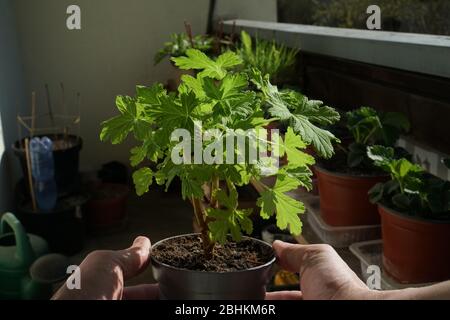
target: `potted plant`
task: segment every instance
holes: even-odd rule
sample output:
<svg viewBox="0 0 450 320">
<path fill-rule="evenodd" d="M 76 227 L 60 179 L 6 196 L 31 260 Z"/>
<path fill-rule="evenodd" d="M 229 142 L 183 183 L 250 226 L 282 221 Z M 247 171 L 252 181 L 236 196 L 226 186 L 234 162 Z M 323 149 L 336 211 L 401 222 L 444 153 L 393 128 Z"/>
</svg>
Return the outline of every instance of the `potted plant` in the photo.
<svg viewBox="0 0 450 320">
<path fill-rule="evenodd" d="M 269 74 L 273 83 L 279 85 L 285 84 L 287 79 L 286 75 L 291 72 L 295 64 L 299 50 L 293 48 L 289 48 L 282 44 L 279 44 L 274 41 L 270 41 L 258 39 L 253 40 L 247 32 L 243 31 L 241 33 L 241 44 L 236 51 L 240 55 L 244 62 L 244 69 L 251 73 L 253 68 L 260 70 L 262 74 Z"/>
<path fill-rule="evenodd" d="M 425 283 L 443 281 L 450 279 L 450 183 L 425 172 L 419 165 L 415 164 L 404 158 L 396 158 L 393 149 L 380 146 L 373 146 L 368 149 L 368 156 L 374 161 L 375 165 L 384 170 L 390 175 L 391 180 L 376 185 L 370 191 L 371 202 L 378 204 L 378 209 L 381 216 L 383 245 L 383 263 L 384 269 L 388 274 L 401 283 Z"/>
<path fill-rule="evenodd" d="M 393 146 L 400 134 L 409 130 L 409 123 L 403 115 L 398 113 L 382 113 L 368 107 L 362 108 L 346 113 L 346 124 L 354 140 L 347 146 L 342 145 L 331 160 L 322 160 L 314 167 L 318 178 L 318 182 L 320 201 L 320 211 L 323 219 L 329 226 L 344 226 L 375 225 L 381 222 L 375 205 L 371 204 L 368 197 L 368 191 L 377 183 L 388 180 L 388 175 L 375 166 L 367 156 L 366 151 L 367 146 L 378 144 Z"/>
<path fill-rule="evenodd" d="M 276 215 L 277 226 L 294 234 L 301 233 L 301 222 L 299 216 L 305 209 L 302 203 L 290 197 L 285 193 L 300 186 L 311 187 L 311 172 L 307 166 L 315 162 L 313 158 L 302 151 L 311 142 L 326 153 L 332 154 L 332 134 L 313 125 L 308 119 L 313 116 L 326 118 L 327 114 L 320 107 L 312 113 L 291 113 L 277 88 L 271 85 L 268 79 L 255 70 L 253 78 L 249 80 L 246 73 L 232 71 L 243 63 L 236 53 L 227 52 L 213 60 L 199 50 L 189 49 L 186 56 L 172 59 L 180 69 L 194 69 L 198 71 L 197 77 L 184 75 L 177 92 L 168 94 L 159 83 L 149 88 L 138 86 L 136 97 L 117 97 L 117 105 L 120 115 L 102 123 L 101 140 L 109 140 L 114 144 L 120 143 L 132 132 L 141 145 L 131 150 L 131 164 L 136 167 L 146 159 L 160 160 L 155 170 L 145 166 L 135 171 L 133 177 L 138 195 L 143 195 L 154 181 L 160 185 L 169 186 L 174 177 L 180 177 L 182 197 L 191 201 L 200 230 L 199 234 L 183 235 L 163 240 L 153 245 L 152 262 L 155 278 L 159 281 L 162 297 L 170 299 L 259 299 L 264 298 L 265 289 L 275 258 L 270 245 L 261 241 L 243 236 L 252 232 L 253 224 L 249 217 L 252 209 L 239 209 L 237 187 L 247 185 L 252 181 L 260 186 L 262 191 L 257 203 L 263 220 Z M 265 127 L 270 121 L 279 119 L 290 120 L 296 125 L 288 128 L 285 139 L 274 132 L 269 142 Z M 276 183 L 272 188 L 263 184 L 260 179 L 267 174 L 276 176 Z M 286 154 L 290 164 L 281 168 L 276 168 L 277 159 Z M 263 117 L 263 110 L 266 106 L 274 118 L 269 120 Z M 229 141 L 238 141 L 244 136 L 244 143 L 237 146 Z M 251 150 L 256 150 L 257 161 L 251 157 Z"/>
<path fill-rule="evenodd" d="M 107 231 L 111 229 L 122 225 L 126 216 L 126 212 L 129 189 L 127 185 L 116 183 L 95 183 L 92 188 L 90 198 L 86 205 L 86 218 L 88 227 L 92 231 Z"/>
<path fill-rule="evenodd" d="M 186 33 L 172 34 L 171 37 L 171 41 L 166 42 L 163 48 L 157 52 L 154 58 L 154 64 L 156 65 L 168 57 L 170 58 L 184 56 L 187 50 L 194 48 L 208 54 L 212 52 L 214 43 L 214 38 L 204 35 L 192 36 L 191 30 L 188 24 L 186 26 Z M 195 75 L 194 71 L 182 71 L 174 66 L 171 59 L 170 61 L 173 68 L 173 78 L 168 81 L 168 87 L 170 91 L 175 91 L 181 82 L 181 76 L 184 74 L 188 74 Z"/>
</svg>

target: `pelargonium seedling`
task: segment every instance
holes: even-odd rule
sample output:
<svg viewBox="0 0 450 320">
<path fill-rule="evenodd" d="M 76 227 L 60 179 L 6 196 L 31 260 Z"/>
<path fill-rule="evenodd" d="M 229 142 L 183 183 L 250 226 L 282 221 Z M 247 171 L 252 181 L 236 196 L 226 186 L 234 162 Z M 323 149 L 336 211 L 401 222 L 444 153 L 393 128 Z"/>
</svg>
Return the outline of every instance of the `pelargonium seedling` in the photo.
<svg viewBox="0 0 450 320">
<path fill-rule="evenodd" d="M 374 203 L 380 203 L 398 211 L 417 216 L 428 218 L 450 219 L 450 182 L 441 179 L 428 173 L 420 166 L 404 158 L 397 158 L 393 148 L 376 145 L 368 148 L 368 156 L 374 163 L 374 164 L 390 174 L 391 180 L 385 183 L 380 183 L 374 186 L 369 192 L 370 200 Z"/>
<path fill-rule="evenodd" d="M 347 165 L 351 168 L 369 168 L 373 167 L 372 162 L 367 156 L 367 147 L 378 144 L 392 148 L 402 133 L 408 132 L 410 128 L 410 124 L 408 120 L 403 114 L 395 112 L 378 112 L 372 108 L 368 107 L 362 107 L 346 113 L 347 127 L 353 137 L 353 142 L 348 146 L 347 155 Z M 396 152 L 402 152 L 399 148 Z"/>
<path fill-rule="evenodd" d="M 153 182 L 168 188 L 175 176 L 181 180 L 181 191 L 183 199 L 189 199 L 193 205 L 195 218 L 200 228 L 202 242 L 205 254 L 210 255 L 216 243 L 225 243 L 229 237 L 235 241 L 241 241 L 243 234 L 252 234 L 253 224 L 250 218 L 251 210 L 239 208 L 237 187 L 255 183 L 262 191 L 257 201 L 262 219 L 268 219 L 275 214 L 278 227 L 297 235 L 301 233 L 302 225 L 299 215 L 305 211 L 304 204 L 287 194 L 301 186 L 311 190 L 311 171 L 308 167 L 314 163 L 314 158 L 302 151 L 311 143 L 323 157 L 332 157 L 334 135 L 315 124 L 320 123 L 333 123 L 339 119 L 339 114 L 331 108 L 316 103 L 308 105 L 306 97 L 300 96 L 293 102 L 292 97 L 281 92 L 269 82 L 269 76 L 262 76 L 258 70 L 253 70 L 251 79 L 241 69 L 242 59 L 234 52 L 226 52 L 213 60 L 198 50 L 188 49 L 185 56 L 171 59 L 180 69 L 197 70 L 197 76 L 184 75 L 177 92 L 167 92 L 159 82 L 150 87 L 138 86 L 135 97 L 118 96 L 116 102 L 119 115 L 102 123 L 101 140 L 110 140 L 114 145 L 122 142 L 131 133 L 140 144 L 131 150 L 131 163 L 133 167 L 142 166 L 132 174 L 138 196 L 146 193 Z M 259 132 L 267 133 L 266 126 L 275 120 L 284 120 L 290 124 L 284 136 L 275 133 L 270 140 L 266 135 L 253 134 Z M 254 160 L 241 155 L 256 146 L 265 145 L 271 155 Z M 208 139 L 181 141 L 178 135 L 174 140 L 174 133 L 180 129 L 193 137 L 215 133 Z M 226 143 L 227 138 L 237 141 L 248 132 L 252 133 L 254 138 L 245 140 L 244 148 L 236 142 L 231 148 Z M 277 158 L 286 156 L 289 164 L 277 169 L 273 164 L 274 154 Z M 276 184 L 271 188 L 260 180 L 269 175 L 276 176 Z M 212 163 L 196 162 L 198 150 L 204 157 L 216 159 Z M 154 169 L 142 164 L 145 159 L 157 164 Z M 270 114 L 271 118 L 264 117 L 265 113 Z"/>
</svg>

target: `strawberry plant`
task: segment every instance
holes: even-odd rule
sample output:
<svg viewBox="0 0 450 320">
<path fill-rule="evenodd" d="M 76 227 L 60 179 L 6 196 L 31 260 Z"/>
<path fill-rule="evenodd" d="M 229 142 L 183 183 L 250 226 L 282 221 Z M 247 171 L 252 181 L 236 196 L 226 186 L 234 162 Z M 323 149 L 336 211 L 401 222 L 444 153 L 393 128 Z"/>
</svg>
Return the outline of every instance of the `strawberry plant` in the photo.
<svg viewBox="0 0 450 320">
<path fill-rule="evenodd" d="M 374 186 L 369 192 L 370 198 L 373 203 L 381 203 L 398 211 L 414 215 L 436 218 L 450 218 L 450 182 L 438 178 L 425 172 L 420 165 L 415 164 L 404 158 L 396 158 L 394 152 L 393 148 L 381 146 L 373 146 L 368 148 L 368 156 L 376 165 L 390 174 L 391 180 L 385 183 L 381 183 Z"/>
<path fill-rule="evenodd" d="M 347 123 L 347 127 L 353 137 L 353 142 L 348 146 L 347 155 L 347 165 L 351 168 L 372 168 L 372 163 L 367 156 L 367 146 L 378 144 L 386 146 L 393 146 L 400 136 L 400 134 L 409 131 L 410 125 L 406 117 L 400 113 L 391 112 L 385 113 L 379 112 L 369 107 L 363 107 L 353 111 L 347 112 L 346 117 Z M 402 152 L 399 148 L 396 152 Z"/>
<path fill-rule="evenodd" d="M 331 123 L 339 119 L 338 114 L 332 109 L 317 103 L 309 103 L 306 97 L 291 100 L 270 83 L 268 76 L 262 76 L 258 70 L 253 70 L 252 79 L 248 79 L 247 73 L 237 71 L 242 64 L 241 58 L 233 52 L 227 52 L 214 59 L 195 49 L 188 49 L 185 56 L 171 59 L 178 68 L 198 71 L 196 77 L 184 75 L 177 92 L 168 93 L 159 82 L 150 87 L 137 86 L 136 97 L 118 96 L 116 102 L 119 115 L 102 123 L 101 140 L 119 144 L 131 133 L 140 144 L 131 150 L 131 165 L 136 167 L 146 159 L 157 163 L 156 171 L 145 165 L 134 171 L 133 178 L 138 195 L 143 195 L 154 182 L 167 188 L 176 176 L 180 178 L 183 199 L 189 199 L 193 205 L 195 217 L 200 227 L 203 246 L 206 254 L 211 253 L 215 243 L 224 243 L 230 235 L 233 240 L 239 241 L 244 233 L 250 234 L 252 230 L 251 210 L 238 208 L 238 194 L 236 187 L 251 183 L 258 184 L 262 191 L 257 202 L 262 218 L 267 219 L 275 214 L 278 227 L 300 235 L 302 225 L 299 216 L 305 209 L 301 202 L 289 196 L 288 192 L 299 187 L 311 188 L 311 171 L 308 166 L 314 163 L 314 159 L 302 151 L 311 143 L 322 156 L 329 157 L 333 154 L 332 142 L 336 139 L 331 133 L 318 127 L 316 123 Z M 276 120 L 284 120 L 290 123 L 284 138 L 274 132 L 271 139 L 267 138 L 265 126 Z M 268 146 L 270 156 L 262 156 L 256 160 L 241 156 L 257 146 L 259 155 L 261 145 Z M 276 170 L 273 160 L 286 155 L 290 164 Z M 261 178 L 268 175 L 276 175 L 276 184 L 270 187 L 261 182 Z M 180 129 L 189 134 L 189 138 L 180 142 L 180 136 L 174 138 L 174 134 Z M 234 142 L 242 138 L 243 144 L 227 144 L 229 138 Z M 271 115 L 270 119 L 264 118 L 264 111 Z M 209 189 L 210 197 L 205 196 L 205 189 Z"/>
</svg>

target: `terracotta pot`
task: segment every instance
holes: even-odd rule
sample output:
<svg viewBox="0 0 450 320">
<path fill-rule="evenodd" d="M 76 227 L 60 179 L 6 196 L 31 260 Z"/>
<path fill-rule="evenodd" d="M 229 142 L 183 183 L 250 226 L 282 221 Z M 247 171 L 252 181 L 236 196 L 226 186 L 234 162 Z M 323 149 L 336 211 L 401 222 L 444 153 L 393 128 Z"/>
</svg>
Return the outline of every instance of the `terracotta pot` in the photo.
<svg viewBox="0 0 450 320">
<path fill-rule="evenodd" d="M 379 205 L 378 209 L 381 216 L 382 226 L 383 250 L 383 266 L 385 271 L 394 279 L 402 283 L 427 283 L 444 281 L 450 279 L 450 221 L 443 222 L 439 221 L 426 220 L 422 218 L 412 217 L 404 215 Z"/>
<path fill-rule="evenodd" d="M 368 191 L 376 184 L 380 182 L 384 182 L 388 180 L 389 176 L 355 176 L 344 174 L 331 172 L 316 165 L 315 169 L 318 179 L 318 185 L 320 200 L 320 209 L 321 215 L 326 224 L 333 226 L 346 226 L 375 225 L 380 223 L 380 219 L 376 205 L 371 204 L 369 200 Z"/>
<path fill-rule="evenodd" d="M 100 230 L 111 227 L 119 226 L 124 220 L 126 213 L 126 209 L 129 192 L 129 187 L 125 185 L 104 183 L 98 186 L 96 192 L 100 192 L 105 191 L 105 195 L 102 197 L 93 197 L 87 204 L 87 219 L 88 225 L 91 230 Z"/>
</svg>

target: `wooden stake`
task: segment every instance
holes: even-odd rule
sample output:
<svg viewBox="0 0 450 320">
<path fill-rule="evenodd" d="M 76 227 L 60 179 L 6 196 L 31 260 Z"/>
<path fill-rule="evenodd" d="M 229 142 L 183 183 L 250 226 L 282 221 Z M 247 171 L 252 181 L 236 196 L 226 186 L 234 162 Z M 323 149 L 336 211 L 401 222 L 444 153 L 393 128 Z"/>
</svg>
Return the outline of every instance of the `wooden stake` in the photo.
<svg viewBox="0 0 450 320">
<path fill-rule="evenodd" d="M 186 33 L 187 34 L 191 44 L 192 49 L 193 48 L 195 47 L 194 44 L 193 38 L 191 25 L 187 22 L 186 21 L 184 22 Z"/>
<path fill-rule="evenodd" d="M 37 212 L 37 208 L 35 196 L 33 185 L 32 172 L 31 160 L 29 146 L 29 140 L 27 137 L 25 140 L 25 149 L 27 166 L 28 176 L 28 182 L 30 190 L 30 196 L 31 194 L 33 212 Z"/>
<path fill-rule="evenodd" d="M 65 99 L 65 90 L 63 82 L 60 83 L 60 84 L 62 96 L 62 103 L 63 111 L 63 115 L 66 116 L 67 114 Z"/>
<path fill-rule="evenodd" d="M 50 93 L 48 84 L 45 84 L 45 86 L 47 98 L 48 111 L 50 118 L 52 127 L 55 127 L 55 123 L 53 115 L 53 111 L 52 109 Z"/>
</svg>

